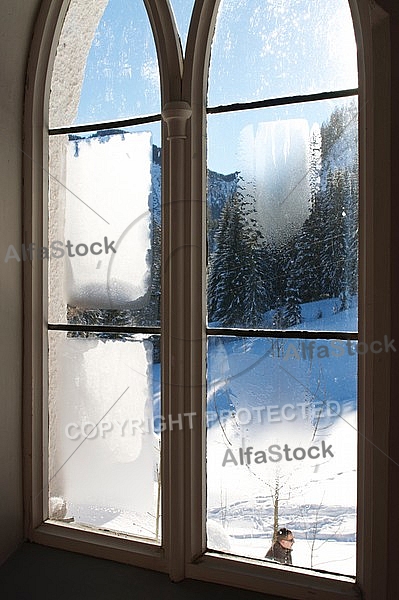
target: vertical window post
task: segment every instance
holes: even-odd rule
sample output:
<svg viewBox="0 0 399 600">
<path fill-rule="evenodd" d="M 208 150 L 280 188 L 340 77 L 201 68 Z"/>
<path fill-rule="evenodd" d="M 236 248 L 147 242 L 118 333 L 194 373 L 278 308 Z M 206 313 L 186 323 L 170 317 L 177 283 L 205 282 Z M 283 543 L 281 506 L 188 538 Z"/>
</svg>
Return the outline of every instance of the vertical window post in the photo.
<svg viewBox="0 0 399 600">
<path fill-rule="evenodd" d="M 165 514 L 169 515 L 168 522 L 164 524 L 167 545 L 169 548 L 171 580 L 177 581 L 184 578 L 185 500 L 184 465 L 185 451 L 183 421 L 185 409 L 185 388 L 187 384 L 186 355 L 186 348 L 189 342 L 186 320 L 181 318 L 188 300 L 187 295 L 186 258 L 188 246 L 188 234 L 187 221 L 189 205 L 185 196 L 185 147 L 187 122 L 191 115 L 191 108 L 185 101 L 167 103 L 162 113 L 163 118 L 167 125 L 168 152 L 168 187 L 164 204 L 164 219 L 165 235 L 164 239 L 163 294 L 163 320 L 165 331 L 163 346 L 165 360 L 164 385 L 163 389 L 165 413 L 170 415 L 167 430 L 167 440 L 165 444 L 168 462 L 163 479 L 167 484 L 165 503 Z M 174 539 L 173 553 L 169 544 L 172 534 Z"/>
</svg>

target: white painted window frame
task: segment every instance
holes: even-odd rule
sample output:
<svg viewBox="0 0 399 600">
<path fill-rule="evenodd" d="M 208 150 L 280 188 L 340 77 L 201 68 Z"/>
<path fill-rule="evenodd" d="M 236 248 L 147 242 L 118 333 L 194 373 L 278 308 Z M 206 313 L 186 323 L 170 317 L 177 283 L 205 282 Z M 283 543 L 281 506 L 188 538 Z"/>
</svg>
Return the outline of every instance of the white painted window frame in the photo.
<svg viewBox="0 0 399 600">
<path fill-rule="evenodd" d="M 44 407 L 46 400 L 46 324 L 43 320 L 45 275 L 42 264 L 24 263 L 25 328 L 24 352 L 24 485 L 26 537 L 35 542 L 167 572 L 175 582 L 188 577 L 301 599 L 319 597 L 327 600 L 358 598 L 361 591 L 365 598 L 384 598 L 386 594 L 388 475 L 388 432 L 390 361 L 389 354 L 359 356 L 358 565 L 356 583 L 349 579 L 275 566 L 266 567 L 259 561 L 222 556 L 206 550 L 205 525 L 205 427 L 164 432 L 162 470 L 163 492 L 163 547 L 45 522 L 47 515 L 45 487 L 47 426 Z M 181 412 L 199 412 L 205 410 L 205 214 L 206 158 L 205 141 L 207 76 L 211 42 L 219 0 L 200 0 L 195 5 L 184 59 L 166 0 L 145 0 L 156 43 L 161 74 L 163 130 L 163 252 L 168 258 L 163 267 L 163 381 L 162 388 L 164 413 L 175 415 Z M 377 3 L 366 0 L 350 0 L 359 52 L 360 224 L 359 339 L 369 343 L 390 333 L 389 306 L 390 241 L 389 237 L 390 193 L 390 86 L 389 19 Z M 49 82 L 58 39 L 69 0 L 43 0 L 32 43 L 27 75 L 24 132 L 24 244 L 45 239 L 47 199 L 48 125 Z"/>
</svg>

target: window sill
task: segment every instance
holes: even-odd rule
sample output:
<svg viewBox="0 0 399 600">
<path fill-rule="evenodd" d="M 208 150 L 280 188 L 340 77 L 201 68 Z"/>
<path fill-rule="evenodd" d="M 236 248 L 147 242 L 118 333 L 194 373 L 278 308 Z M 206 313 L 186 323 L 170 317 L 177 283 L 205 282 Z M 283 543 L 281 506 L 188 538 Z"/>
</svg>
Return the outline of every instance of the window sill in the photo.
<svg viewBox="0 0 399 600">
<path fill-rule="evenodd" d="M 308 600 L 312 598 L 321 598 L 325 600 L 344 600 L 359 599 L 361 596 L 359 588 L 353 578 L 323 573 L 292 567 L 288 569 L 284 566 L 269 564 L 265 565 L 264 561 L 248 559 L 219 554 L 214 552 L 207 552 L 194 564 L 188 565 L 186 572 L 187 577 L 215 583 L 219 583 L 258 592 L 281 595 L 283 589 L 284 596 L 298 600 Z"/>
<path fill-rule="evenodd" d="M 72 527 L 66 523 L 47 521 L 32 531 L 29 541 L 43 545 L 119 562 L 162 572 L 167 572 L 167 564 L 164 557 L 164 552 L 162 548 L 145 540 L 138 541 L 129 536 L 106 531 L 96 531 L 95 533 L 88 528 L 82 526 L 76 527 L 76 525 Z"/>
</svg>

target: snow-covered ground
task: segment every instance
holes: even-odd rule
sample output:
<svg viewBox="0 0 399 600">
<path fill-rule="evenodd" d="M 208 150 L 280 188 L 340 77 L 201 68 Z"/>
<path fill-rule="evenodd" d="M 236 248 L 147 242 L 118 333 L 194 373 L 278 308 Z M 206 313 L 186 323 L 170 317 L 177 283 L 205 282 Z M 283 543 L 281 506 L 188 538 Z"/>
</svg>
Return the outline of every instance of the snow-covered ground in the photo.
<svg viewBox="0 0 399 600">
<path fill-rule="evenodd" d="M 265 338 L 215 338 L 209 342 L 208 369 L 208 410 L 220 415 L 220 421 L 212 416 L 207 437 L 207 470 L 208 520 L 213 522 L 207 540 L 210 548 L 254 558 L 263 558 L 270 545 L 273 532 L 274 505 L 278 490 L 278 524 L 292 530 L 296 540 L 293 555 L 294 565 L 350 575 L 355 574 L 357 428 L 356 380 L 357 360 L 354 342 L 350 350 L 343 344 L 338 357 L 331 352 L 330 341 L 317 340 L 311 359 L 308 351 L 305 359 L 301 340 L 280 340 Z M 344 312 L 336 312 L 337 301 L 326 300 L 303 306 L 304 323 L 299 327 L 308 330 L 356 330 L 356 306 Z M 245 457 L 240 461 L 239 452 L 251 446 L 250 465 Z M 319 359 L 316 352 L 322 345 L 330 349 L 329 356 L 323 351 Z M 319 453 L 314 449 L 307 453 L 312 445 L 320 449 L 320 458 L 312 458 Z M 297 460 L 293 457 L 295 448 L 301 448 L 296 452 Z M 258 451 L 258 465 L 253 461 Z"/>
<path fill-rule="evenodd" d="M 208 548 L 252 558 L 263 558 L 271 543 L 275 500 L 277 489 L 279 525 L 292 529 L 296 540 L 293 551 L 293 561 L 296 566 L 349 575 L 355 574 L 357 425 L 356 353 L 347 351 L 340 356 L 317 357 L 317 348 L 330 341 L 317 340 L 312 358 L 303 355 L 302 339 L 212 337 L 208 343 L 208 392 L 207 473 Z M 156 466 L 153 472 L 153 483 L 146 477 L 148 490 L 153 485 L 153 496 L 147 507 L 135 512 L 126 506 L 126 474 L 131 473 L 136 484 L 140 485 L 139 469 L 147 469 L 149 463 L 140 455 L 137 460 L 121 465 L 115 455 L 111 473 L 120 473 L 120 488 L 113 493 L 120 495 L 120 506 L 107 502 L 101 503 L 101 489 L 96 503 L 85 501 L 85 489 L 75 490 L 74 499 L 66 497 L 67 504 L 66 519 L 74 518 L 73 526 L 87 526 L 155 540 L 157 530 L 156 514 L 160 512 Z M 337 301 L 326 300 L 303 306 L 304 323 L 300 327 L 310 330 L 356 329 L 356 306 L 344 312 L 336 312 Z M 147 367 L 129 383 L 137 392 L 137 382 L 146 380 L 154 419 L 160 414 L 160 365 L 156 362 L 145 375 Z M 99 437 L 84 444 L 62 470 L 64 477 L 75 461 L 90 474 L 98 466 L 94 465 L 96 443 L 104 445 L 107 440 Z M 140 437 L 144 449 L 146 436 L 152 439 L 152 449 L 158 446 L 159 428 Z M 114 342 L 116 352 L 119 346 L 130 355 L 132 351 L 126 343 Z M 240 453 L 250 447 L 247 459 L 240 460 Z M 86 463 L 84 456 L 90 450 L 91 461 Z M 119 442 L 131 446 L 128 436 Z M 297 349 L 297 355 L 289 350 L 290 344 Z M 150 450 L 156 461 L 159 455 Z M 98 382 L 98 390 L 106 383 Z M 122 362 L 118 354 L 114 361 Z M 78 341 L 67 340 L 69 345 Z M 108 445 L 114 438 L 110 435 Z"/>
</svg>

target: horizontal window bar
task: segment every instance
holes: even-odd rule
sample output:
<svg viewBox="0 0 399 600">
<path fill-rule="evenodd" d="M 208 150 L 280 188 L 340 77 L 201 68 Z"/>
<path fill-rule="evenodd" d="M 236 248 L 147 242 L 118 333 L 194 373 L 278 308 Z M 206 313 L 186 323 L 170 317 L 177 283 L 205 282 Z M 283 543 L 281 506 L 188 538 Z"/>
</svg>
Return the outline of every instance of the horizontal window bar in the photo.
<svg viewBox="0 0 399 600">
<path fill-rule="evenodd" d="M 267 330 L 247 329 L 217 328 L 206 328 L 207 335 L 220 336 L 245 337 L 283 338 L 288 339 L 318 339 L 357 340 L 359 335 L 355 332 L 316 331 L 296 330 Z"/>
<path fill-rule="evenodd" d="M 259 108 L 287 105 L 291 104 L 346 97 L 358 94 L 358 88 L 304 95 L 275 98 L 265 100 L 216 106 L 207 108 L 207 113 L 213 114 Z M 161 114 L 155 114 L 146 116 L 114 121 L 94 123 L 90 124 L 49 129 L 49 135 L 55 135 L 80 133 L 125 127 L 161 121 Z"/>
<path fill-rule="evenodd" d="M 357 340 L 358 336 L 356 332 L 309 331 L 301 330 L 289 330 L 285 331 L 281 330 L 270 330 L 218 328 L 207 328 L 206 333 L 210 335 L 241 337 L 264 337 L 292 339 L 334 339 Z M 48 329 L 52 331 L 69 331 L 122 333 L 143 334 L 161 334 L 161 327 L 127 326 L 86 325 L 82 324 L 47 324 Z"/>
<path fill-rule="evenodd" d="M 207 108 L 207 113 L 210 114 L 239 111 L 258 108 L 275 107 L 293 104 L 318 101 L 322 100 L 346 97 L 356 95 L 358 94 L 358 88 L 303 95 L 284 97 L 250 102 L 216 106 Z"/>
<path fill-rule="evenodd" d="M 151 115 L 128 119 L 124 119 L 116 121 L 96 123 L 83 125 L 49 129 L 49 135 L 55 135 L 79 133 L 94 131 L 98 131 L 117 128 L 126 127 L 160 121 L 161 117 L 160 113 L 155 115 Z"/>
<path fill-rule="evenodd" d="M 160 334 L 162 328 L 158 327 L 146 327 L 142 326 L 138 327 L 132 326 L 117 326 L 73 324 L 47 324 L 48 330 L 55 331 L 75 331 L 79 332 L 116 333 L 148 334 Z"/>
</svg>

